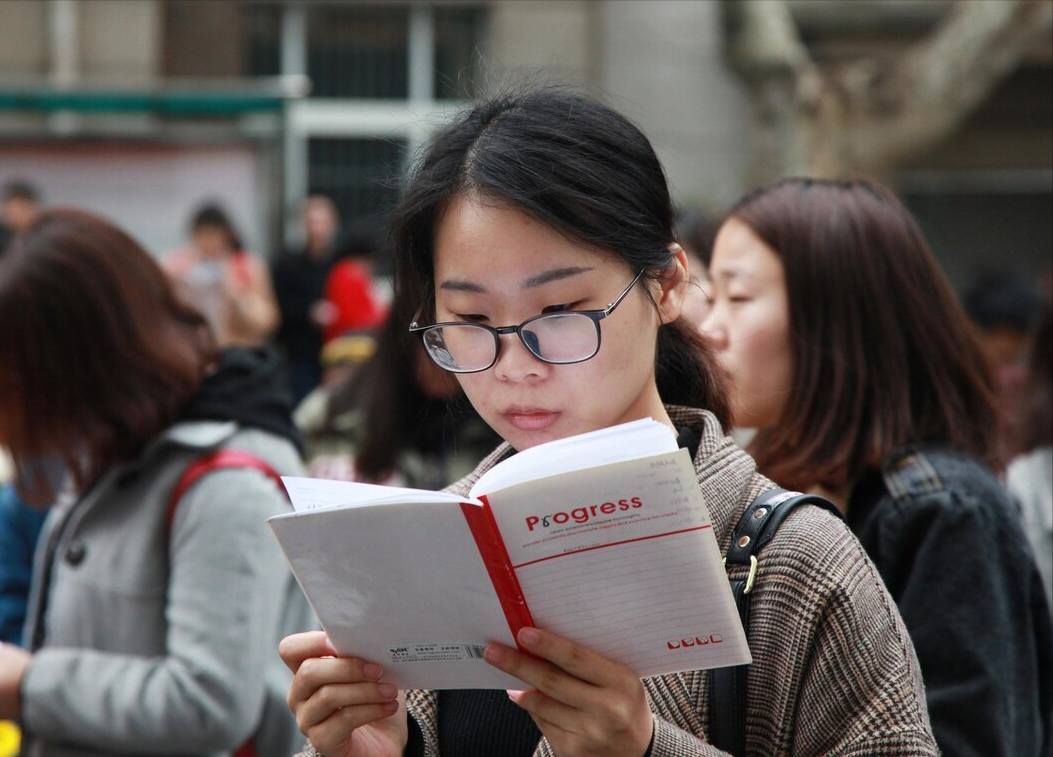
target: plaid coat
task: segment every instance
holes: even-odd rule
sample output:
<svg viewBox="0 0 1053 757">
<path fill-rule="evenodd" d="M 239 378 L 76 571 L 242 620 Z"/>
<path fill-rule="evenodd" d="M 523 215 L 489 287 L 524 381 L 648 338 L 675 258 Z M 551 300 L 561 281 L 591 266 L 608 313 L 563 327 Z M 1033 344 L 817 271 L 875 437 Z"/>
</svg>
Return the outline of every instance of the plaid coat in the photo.
<svg viewBox="0 0 1053 757">
<path fill-rule="evenodd" d="M 748 639 L 754 661 L 748 673 L 747 755 L 799 757 L 825 755 L 870 757 L 939 755 L 929 724 L 919 666 L 903 622 L 876 569 L 844 522 L 819 508 L 803 506 L 790 515 L 760 556 L 760 569 L 753 593 Z M 727 552 L 735 523 L 752 499 L 775 484 L 757 473 L 753 459 L 726 437 L 714 417 L 705 411 L 680 407 L 668 408 L 674 424 L 691 426 L 701 438 L 694 464 L 722 552 Z M 727 754 L 707 744 L 709 676 L 704 670 L 655 677 L 643 680 L 655 718 L 655 735 L 650 757 L 714 757 Z M 425 737 L 425 757 L 439 757 L 437 731 L 437 692 L 413 691 L 408 693 L 409 710 Z M 450 488 L 465 493 L 480 474 L 511 452 L 505 444 L 483 461 L 474 473 Z M 534 757 L 556 757 L 548 742 L 542 738 Z M 309 746 L 301 757 L 316 755 Z"/>
</svg>

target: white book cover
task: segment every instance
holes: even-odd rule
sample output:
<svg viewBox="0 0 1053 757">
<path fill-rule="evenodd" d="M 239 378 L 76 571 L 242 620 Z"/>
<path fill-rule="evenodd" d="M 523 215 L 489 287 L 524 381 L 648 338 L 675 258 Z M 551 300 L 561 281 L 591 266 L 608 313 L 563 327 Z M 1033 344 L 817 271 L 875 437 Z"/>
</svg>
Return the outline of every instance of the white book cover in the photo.
<svg viewBox="0 0 1053 757">
<path fill-rule="evenodd" d="M 527 623 L 564 635 L 634 669 L 642 677 L 675 671 L 743 664 L 751 660 L 707 510 L 687 451 L 678 449 L 671 428 L 647 419 L 535 446 L 503 461 L 482 476 L 467 499 L 446 493 L 305 478 L 283 477 L 295 510 L 268 520 L 297 578 L 338 652 L 381 663 L 386 679 L 403 688 L 523 688 L 524 683 L 489 666 L 480 655 L 490 640 L 515 647 L 514 632 Z"/>
</svg>

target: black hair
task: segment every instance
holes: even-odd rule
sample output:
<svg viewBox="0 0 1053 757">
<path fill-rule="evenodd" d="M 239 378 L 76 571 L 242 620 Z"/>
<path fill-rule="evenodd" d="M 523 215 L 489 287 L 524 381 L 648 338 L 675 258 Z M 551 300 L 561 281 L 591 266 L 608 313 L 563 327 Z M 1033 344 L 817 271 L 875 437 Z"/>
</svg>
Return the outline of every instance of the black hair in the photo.
<svg viewBox="0 0 1053 757">
<path fill-rule="evenodd" d="M 1006 328 L 1023 335 L 1028 335 L 1033 329 L 1042 312 L 1043 297 L 1034 280 L 1019 272 L 999 270 L 982 270 L 975 273 L 962 298 L 962 302 L 971 321 L 985 331 Z"/>
<path fill-rule="evenodd" d="M 432 139 L 413 173 L 392 220 L 395 249 L 395 297 L 411 309 L 423 303 L 425 316 L 432 314 L 433 237 L 436 224 L 454 199 L 468 192 L 512 207 L 549 226 L 577 244 L 617 254 L 632 270 L 643 270 L 652 280 L 667 272 L 673 261 L 670 245 L 674 243 L 673 210 L 665 173 L 648 139 L 633 123 L 608 105 L 564 86 L 534 86 L 504 93 L 465 111 Z M 679 319 L 659 329 L 656 368 L 659 392 L 665 402 L 709 408 L 725 425 L 729 418 L 727 395 L 711 349 L 694 327 Z"/>
<path fill-rule="evenodd" d="M 36 187 L 27 181 L 20 179 L 15 179 L 5 184 L 2 191 L 2 196 L 3 200 L 19 199 L 35 204 L 40 202 L 40 195 Z"/>
<path fill-rule="evenodd" d="M 192 216 L 190 227 L 192 231 L 201 228 L 217 228 L 226 234 L 230 250 L 239 251 L 243 250 L 242 241 L 227 213 L 217 203 L 206 203 L 198 208 Z"/>
</svg>

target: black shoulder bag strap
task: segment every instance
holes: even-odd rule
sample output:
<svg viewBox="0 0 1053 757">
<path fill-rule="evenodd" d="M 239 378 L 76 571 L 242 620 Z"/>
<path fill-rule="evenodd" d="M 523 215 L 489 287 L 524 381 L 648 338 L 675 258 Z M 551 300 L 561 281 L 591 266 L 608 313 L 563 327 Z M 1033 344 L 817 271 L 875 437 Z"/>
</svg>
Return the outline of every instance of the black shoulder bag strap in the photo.
<svg viewBox="0 0 1053 757">
<path fill-rule="evenodd" d="M 725 560 L 725 565 L 741 565 L 750 567 L 746 579 L 729 579 L 744 630 L 748 633 L 751 594 L 758 571 L 757 553 L 772 539 L 783 520 L 800 504 L 815 504 L 842 517 L 840 511 L 828 500 L 820 496 L 799 493 L 776 488 L 759 495 L 744 512 L 734 531 L 732 542 Z M 746 689 L 748 664 L 710 670 L 709 722 L 708 742 L 738 757 L 745 755 L 745 733 L 747 704 Z"/>
</svg>

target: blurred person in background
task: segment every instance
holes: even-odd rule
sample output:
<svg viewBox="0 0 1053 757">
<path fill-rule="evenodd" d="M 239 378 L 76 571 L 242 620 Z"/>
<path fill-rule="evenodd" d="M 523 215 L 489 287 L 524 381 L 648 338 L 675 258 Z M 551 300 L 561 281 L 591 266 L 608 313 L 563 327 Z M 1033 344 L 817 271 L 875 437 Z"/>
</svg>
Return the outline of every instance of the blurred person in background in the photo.
<svg viewBox="0 0 1053 757">
<path fill-rule="evenodd" d="M 45 518 L 45 512 L 31 506 L 20 498 L 12 481 L 13 475 L 7 451 L 0 447 L 0 643 L 22 644 L 22 632 L 27 608 L 34 550 Z M 40 197 L 35 188 L 26 181 L 17 180 L 7 183 L 2 192 L 2 223 L 0 227 L 0 257 L 15 234 L 31 226 L 40 214 Z"/>
<path fill-rule="evenodd" d="M 267 342 L 278 326 L 279 314 L 268 267 L 255 255 L 245 250 L 240 237 L 227 214 L 218 204 L 206 203 L 193 214 L 190 225 L 190 245 L 169 253 L 162 264 L 175 282 L 180 296 L 206 316 L 220 345 L 259 346 Z"/>
<path fill-rule="evenodd" d="M 10 450 L 26 499 L 50 506 L 35 558 L 24 650 L 9 644 L 0 646 L 0 718 L 21 720 L 27 754 L 62 757 L 137 754 L 222 756 L 251 746 L 259 757 L 286 757 L 296 746 L 296 729 L 283 701 L 290 677 L 273 651 L 282 635 L 315 621 L 265 522 L 290 507 L 274 476 L 302 473 L 299 442 L 276 355 L 263 349 L 219 348 L 204 317 L 181 300 L 158 263 L 124 232 L 98 216 L 70 209 L 49 210 L 11 245 L 0 264 L 0 444 Z M 189 482 L 187 472 L 213 460 L 213 452 L 243 460 Z M 61 477 L 33 463 L 42 459 L 60 463 Z"/>
<path fill-rule="evenodd" d="M 325 297 L 326 282 L 335 260 L 340 221 L 332 199 L 322 195 L 311 195 L 304 202 L 302 212 L 304 242 L 301 247 L 285 250 L 276 258 L 272 275 L 282 319 L 277 340 L 286 360 L 294 401 L 298 403 L 320 384 L 322 378 L 321 355 L 324 331 L 337 317 L 334 307 Z"/>
<path fill-rule="evenodd" d="M 999 413 L 999 437 L 1001 461 L 1006 463 L 1022 451 L 1022 420 L 1017 412 L 1024 393 L 1027 376 L 1028 347 L 1043 304 L 1042 293 L 1034 279 L 1016 271 L 987 270 L 976 273 L 961 298 L 966 312 L 976 329 L 980 343 L 994 375 Z"/>
<path fill-rule="evenodd" d="M 297 415 L 307 439 L 307 467 L 311 476 L 426 489 L 441 489 L 466 475 L 501 441 L 466 400 L 455 378 L 428 358 L 421 343 L 404 329 L 411 313 L 404 320 L 390 319 L 376 339 L 376 351 L 355 370 L 327 386 L 323 399 L 310 415 Z M 346 335 L 343 339 L 361 339 L 362 335 Z"/>
<path fill-rule="evenodd" d="M 1053 604 L 1053 305 L 1047 299 L 1043 312 L 1028 343 L 1028 374 L 1020 399 L 1019 411 L 1021 435 L 1021 451 L 1009 464 L 1006 475 L 1007 485 L 1020 504 L 1028 535 L 1034 548 L 1049 600 Z"/>
<path fill-rule="evenodd" d="M 0 484 L 0 642 L 23 645 L 22 631 L 26 616 L 33 563 L 33 555 L 46 515 L 44 510 L 32 507 L 20 498 L 13 484 Z"/>
<path fill-rule="evenodd" d="M 917 651 L 934 734 L 945 756 L 1046 757 L 1051 747 L 1051 631 L 1042 582 L 1018 512 L 995 472 L 999 463 L 993 378 L 966 316 L 914 219 L 893 194 L 874 182 L 788 179 L 745 195 L 731 210 L 717 232 L 710 267 L 714 307 L 704 324 L 731 379 L 734 424 L 758 430 L 748 446 L 761 472 L 787 488 L 820 493 L 840 504 L 849 525 L 876 564 L 905 621 Z"/>
<path fill-rule="evenodd" d="M 333 265 L 326 280 L 324 295 L 330 306 L 331 316 L 324 329 L 323 347 L 335 338 L 350 332 L 377 331 L 387 317 L 387 305 L 382 299 L 374 277 L 374 266 L 379 246 L 374 234 L 363 225 L 351 230 L 339 248 Z"/>
<path fill-rule="evenodd" d="M 39 214 L 41 210 L 41 199 L 40 194 L 34 185 L 26 180 L 16 179 L 5 184 L 0 194 L 0 249 L 0 253 L 17 233 L 29 227 Z"/>
<path fill-rule="evenodd" d="M 683 310 L 681 317 L 697 326 L 701 325 L 709 311 L 708 282 L 708 262 L 711 255 L 713 240 L 716 230 L 716 225 L 709 215 L 698 209 L 681 211 L 676 218 L 676 237 L 686 253 L 688 261 L 689 285 Z"/>
</svg>

